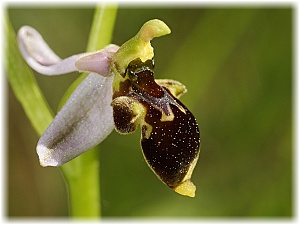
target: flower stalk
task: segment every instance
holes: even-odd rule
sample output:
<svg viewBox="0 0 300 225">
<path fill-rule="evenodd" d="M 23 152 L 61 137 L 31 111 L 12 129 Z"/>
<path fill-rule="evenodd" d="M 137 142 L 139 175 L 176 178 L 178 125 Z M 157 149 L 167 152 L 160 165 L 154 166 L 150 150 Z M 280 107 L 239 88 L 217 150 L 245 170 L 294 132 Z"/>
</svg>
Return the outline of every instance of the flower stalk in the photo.
<svg viewBox="0 0 300 225">
<path fill-rule="evenodd" d="M 61 168 L 68 184 L 70 201 L 70 209 L 72 217 L 88 217 L 97 218 L 101 217 L 101 200 L 100 177 L 100 169 L 99 146 L 97 146 L 84 154 L 65 164 Z M 93 51 L 102 48 L 110 43 L 117 13 L 117 5 L 103 5 L 95 8 L 94 18 L 89 37 L 89 41 L 87 47 L 87 51 Z M 84 73 L 70 86 L 62 100 L 60 106 L 62 106 L 81 81 L 88 75 Z"/>
</svg>

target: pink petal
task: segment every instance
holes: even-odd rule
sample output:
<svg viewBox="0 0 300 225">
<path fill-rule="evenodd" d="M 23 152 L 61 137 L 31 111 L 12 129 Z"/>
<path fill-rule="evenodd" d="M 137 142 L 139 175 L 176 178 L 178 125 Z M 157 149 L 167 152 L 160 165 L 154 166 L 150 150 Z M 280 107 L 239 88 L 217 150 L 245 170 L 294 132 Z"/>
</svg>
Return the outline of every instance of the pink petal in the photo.
<svg viewBox="0 0 300 225">
<path fill-rule="evenodd" d="M 78 70 L 92 72 L 100 74 L 103 76 L 108 76 L 110 71 L 110 63 L 106 63 L 111 61 L 111 56 L 120 48 L 116 45 L 111 44 L 107 46 L 102 50 L 95 52 L 91 53 L 87 53 L 79 58 L 76 62 L 75 65 Z"/>
</svg>

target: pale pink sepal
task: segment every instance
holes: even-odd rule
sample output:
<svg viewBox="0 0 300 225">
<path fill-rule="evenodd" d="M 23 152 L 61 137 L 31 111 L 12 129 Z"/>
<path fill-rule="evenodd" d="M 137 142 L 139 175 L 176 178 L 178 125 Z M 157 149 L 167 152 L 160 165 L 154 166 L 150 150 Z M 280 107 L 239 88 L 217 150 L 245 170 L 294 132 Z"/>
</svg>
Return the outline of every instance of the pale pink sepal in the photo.
<svg viewBox="0 0 300 225">
<path fill-rule="evenodd" d="M 114 128 L 113 115 L 112 108 L 110 104 L 112 100 L 112 86 L 113 76 L 104 77 L 97 74 L 92 73 L 79 85 L 63 107 L 58 113 L 51 124 L 42 135 L 37 146 L 37 152 L 42 166 L 59 166 L 67 162 L 92 148 L 103 141 L 112 131 Z"/>
</svg>

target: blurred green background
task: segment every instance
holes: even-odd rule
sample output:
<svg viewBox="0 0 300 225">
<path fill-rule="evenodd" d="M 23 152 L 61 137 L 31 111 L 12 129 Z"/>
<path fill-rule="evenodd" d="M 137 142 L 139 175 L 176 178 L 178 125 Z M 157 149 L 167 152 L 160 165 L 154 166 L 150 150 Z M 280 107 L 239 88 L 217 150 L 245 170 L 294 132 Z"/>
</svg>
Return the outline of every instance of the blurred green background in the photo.
<svg viewBox="0 0 300 225">
<path fill-rule="evenodd" d="M 178 80 L 185 84 L 189 91 L 180 99 L 193 113 L 199 124 L 201 135 L 201 154 L 192 178 L 197 187 L 196 198 L 191 198 L 180 196 L 168 188 L 154 175 L 145 162 L 139 145 L 140 129 L 135 134 L 123 136 L 113 132 L 101 145 L 101 188 L 103 217 L 192 217 L 196 218 L 221 217 L 292 217 L 294 213 L 293 176 L 292 126 L 293 64 L 293 17 L 294 11 L 292 6 L 225 7 L 192 5 L 183 9 L 183 6 L 121 5 L 119 9 L 112 43 L 120 45 L 137 33 L 143 23 L 150 19 L 158 18 L 164 21 L 172 30 L 171 35 L 155 39 L 152 43 L 155 49 L 156 78 L 169 78 Z M 13 94 L 8 83 L 8 119 L 7 182 L 6 215 L 10 217 L 60 217 L 68 215 L 67 192 L 64 180 L 58 168 L 42 168 L 39 164 L 35 149 L 38 137 Z M 93 5 L 66 6 L 27 6 L 7 5 L 9 16 L 16 32 L 23 25 L 30 25 L 37 29 L 57 54 L 63 58 L 85 50 L 93 15 Z M 75 73 L 56 77 L 45 77 L 36 73 L 36 78 L 51 107 L 55 113 L 61 98 L 68 87 L 79 75 Z"/>
</svg>

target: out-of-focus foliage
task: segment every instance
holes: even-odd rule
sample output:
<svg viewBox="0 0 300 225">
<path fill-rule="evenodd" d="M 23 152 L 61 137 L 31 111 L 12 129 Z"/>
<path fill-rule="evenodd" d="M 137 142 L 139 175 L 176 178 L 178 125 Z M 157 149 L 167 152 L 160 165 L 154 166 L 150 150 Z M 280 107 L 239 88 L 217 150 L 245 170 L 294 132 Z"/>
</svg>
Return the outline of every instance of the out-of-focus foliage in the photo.
<svg viewBox="0 0 300 225">
<path fill-rule="evenodd" d="M 235 217 L 290 217 L 293 213 L 293 160 L 292 133 L 293 11 L 292 7 L 208 8 L 195 5 L 189 8 L 151 7 L 120 7 L 112 43 L 120 45 L 133 36 L 145 21 L 155 18 L 163 20 L 172 30 L 171 35 L 155 39 L 152 43 L 155 49 L 156 78 L 173 78 L 187 85 L 188 91 L 180 100 L 192 111 L 198 121 L 201 133 L 201 155 L 192 178 L 197 187 L 196 198 L 182 197 L 165 186 L 154 175 L 145 162 L 139 144 L 140 132 L 124 136 L 113 132 L 101 145 L 101 182 L 102 216 L 111 217 L 160 216 L 173 217 Z M 66 189 L 64 182 L 57 168 L 40 168 L 35 148 L 38 138 L 16 99 L 8 87 L 9 118 L 8 124 L 7 215 L 12 217 L 21 216 L 68 216 Z M 36 28 L 59 56 L 65 57 L 85 50 L 93 14 L 93 8 L 23 8 L 10 5 L 8 10 L 11 21 L 16 31 L 23 25 L 30 25 Z M 54 113 L 57 108 L 60 100 L 69 85 L 77 78 L 79 74 L 70 74 L 59 77 L 47 77 L 35 75 Z"/>
</svg>

